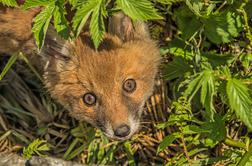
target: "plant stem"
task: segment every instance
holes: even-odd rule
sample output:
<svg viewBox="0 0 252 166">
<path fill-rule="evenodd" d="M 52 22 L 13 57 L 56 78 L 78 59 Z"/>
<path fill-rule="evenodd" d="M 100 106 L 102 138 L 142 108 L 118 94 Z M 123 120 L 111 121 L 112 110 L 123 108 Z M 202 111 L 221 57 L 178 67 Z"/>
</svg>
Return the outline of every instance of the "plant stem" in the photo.
<svg viewBox="0 0 252 166">
<path fill-rule="evenodd" d="M 247 150 L 246 144 L 242 142 L 236 141 L 232 139 L 228 138 L 227 137 L 224 141 L 225 144 L 233 147 L 242 148 Z"/>
<path fill-rule="evenodd" d="M 252 154 L 252 144 L 251 142 L 247 152 L 245 153 L 239 162 L 237 166 L 244 166 L 248 161 Z"/>
</svg>

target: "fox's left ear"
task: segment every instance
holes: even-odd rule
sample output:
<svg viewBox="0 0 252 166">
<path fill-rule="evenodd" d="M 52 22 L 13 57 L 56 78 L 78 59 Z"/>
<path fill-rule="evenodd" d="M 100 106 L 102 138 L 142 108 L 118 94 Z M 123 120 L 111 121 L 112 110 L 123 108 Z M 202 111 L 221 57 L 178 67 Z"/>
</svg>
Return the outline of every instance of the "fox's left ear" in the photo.
<svg viewBox="0 0 252 166">
<path fill-rule="evenodd" d="M 108 32 L 111 34 L 118 36 L 124 42 L 136 39 L 146 40 L 150 39 L 150 36 L 149 32 L 148 27 L 144 22 L 140 21 L 134 21 L 134 22 L 127 16 L 122 12 L 119 12 L 114 15 L 109 19 Z"/>
</svg>

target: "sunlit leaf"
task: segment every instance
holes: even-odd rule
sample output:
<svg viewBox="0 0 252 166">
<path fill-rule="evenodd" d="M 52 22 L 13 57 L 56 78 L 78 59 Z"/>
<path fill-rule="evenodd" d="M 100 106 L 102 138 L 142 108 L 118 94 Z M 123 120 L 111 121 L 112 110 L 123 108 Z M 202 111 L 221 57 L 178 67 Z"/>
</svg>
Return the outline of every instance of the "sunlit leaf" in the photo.
<svg viewBox="0 0 252 166">
<path fill-rule="evenodd" d="M 65 16 L 66 12 L 65 8 L 64 7 L 64 1 L 60 0 L 62 1 L 57 1 L 54 11 L 53 15 L 54 21 L 54 26 L 59 35 L 65 39 L 67 39 L 69 35 L 69 31 L 70 31 L 69 29 L 67 20 Z"/>
<path fill-rule="evenodd" d="M 157 149 L 157 154 L 162 151 L 166 148 L 174 141 L 177 139 L 177 134 L 173 134 L 166 136 L 159 145 Z"/>
<path fill-rule="evenodd" d="M 192 68 L 190 67 L 189 62 L 187 62 L 184 58 L 180 57 L 175 57 L 173 61 L 168 63 L 168 64 L 164 66 L 164 75 L 165 79 L 170 80 L 171 80 L 175 78 L 182 77 L 187 73 L 188 73 L 192 72 Z"/>
<path fill-rule="evenodd" d="M 223 43 L 227 43 L 233 40 L 234 37 L 237 37 L 241 29 L 241 20 L 240 16 L 232 12 L 225 12 L 217 15 L 213 15 L 205 20 L 204 19 L 205 27 L 205 33 L 208 39 L 212 42 L 218 44 Z"/>
<path fill-rule="evenodd" d="M 4 5 L 11 7 L 16 7 L 17 5 L 17 4 L 16 0 L 0 0 L 0 4 L 1 3 Z"/>
<path fill-rule="evenodd" d="M 50 5 L 49 5 L 41 12 L 36 16 L 34 20 L 34 24 L 32 28 L 32 32 L 34 33 L 34 38 L 35 36 L 36 43 L 39 49 L 43 48 L 45 36 L 51 19 L 52 17 L 53 12 L 55 8 L 55 5 L 53 4 Z"/>
<path fill-rule="evenodd" d="M 162 18 L 156 11 L 156 10 L 152 4 L 151 1 L 147 0 L 138 0 L 136 4 L 136 1 L 134 0 L 116 0 L 117 6 L 119 8 L 126 14 L 134 20 L 140 20 L 145 21 L 143 20 L 158 19 L 162 19 Z"/>
<path fill-rule="evenodd" d="M 237 79 L 233 78 L 232 78 L 228 80 L 226 90 L 229 101 L 229 103 L 231 107 L 231 109 L 235 110 L 236 114 L 245 124 L 251 131 L 252 129 L 252 99 L 250 95 L 249 90 L 247 86 L 243 84 L 243 82 Z"/>
</svg>

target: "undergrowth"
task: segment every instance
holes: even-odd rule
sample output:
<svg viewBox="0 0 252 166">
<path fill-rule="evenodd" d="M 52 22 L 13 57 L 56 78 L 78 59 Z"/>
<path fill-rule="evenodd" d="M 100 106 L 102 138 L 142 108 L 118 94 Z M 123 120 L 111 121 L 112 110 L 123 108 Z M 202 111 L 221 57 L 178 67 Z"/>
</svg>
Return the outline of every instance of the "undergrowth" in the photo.
<svg viewBox="0 0 252 166">
<path fill-rule="evenodd" d="M 139 163 L 174 165 L 252 165 L 252 145 L 251 140 L 252 118 L 252 27 L 252 2 L 248 0 L 143 0 L 71 0 L 67 1 L 61 0 L 26 0 L 21 7 L 25 10 L 38 6 L 44 6 L 43 11 L 34 18 L 33 32 L 39 49 L 43 46 L 45 35 L 50 22 L 53 22 L 58 34 L 64 38 L 76 38 L 90 17 L 90 32 L 95 46 L 97 49 L 106 30 L 106 19 L 116 12 L 121 10 L 134 20 L 149 21 L 152 37 L 159 41 L 160 47 L 160 52 L 163 57 L 162 70 L 162 78 L 157 84 L 156 92 L 147 103 L 141 131 L 125 142 L 110 141 L 98 130 L 85 123 L 78 122 L 68 116 L 66 110 L 52 100 L 42 87 L 38 74 L 33 74 L 28 61 L 15 62 L 20 55 L 16 54 L 11 57 L 7 63 L 6 56 L 1 62 L 2 69 L 0 87 L 0 149 L 2 153 L 9 151 L 18 152 L 37 138 L 47 140 L 50 150 L 45 154 L 89 164 L 93 163 L 102 164 L 124 164 L 135 165 Z M 70 25 L 65 16 L 66 12 L 65 3 L 70 4 L 75 14 Z M 13 0 L 0 0 L 5 5 L 15 7 L 19 5 Z M 14 64 L 13 69 L 9 69 Z"/>
</svg>

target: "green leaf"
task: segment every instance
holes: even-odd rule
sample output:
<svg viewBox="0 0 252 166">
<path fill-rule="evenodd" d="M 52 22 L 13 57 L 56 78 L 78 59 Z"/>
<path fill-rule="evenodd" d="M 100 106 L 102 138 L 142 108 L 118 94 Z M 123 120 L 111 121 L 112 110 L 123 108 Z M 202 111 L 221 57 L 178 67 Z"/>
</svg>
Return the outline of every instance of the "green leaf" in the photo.
<svg viewBox="0 0 252 166">
<path fill-rule="evenodd" d="M 241 29 L 242 23 L 241 25 L 241 20 L 240 16 L 235 13 L 229 12 L 224 12 L 217 15 L 213 15 L 208 18 L 204 20 L 203 20 L 205 24 L 205 34 L 210 41 L 216 44 L 225 43 L 227 43 L 233 40 L 233 38 L 238 36 Z"/>
<path fill-rule="evenodd" d="M 94 43 L 95 48 L 97 49 L 99 45 L 102 41 L 105 31 L 105 27 L 102 12 L 104 7 L 103 0 L 99 0 L 99 2 L 95 8 L 93 10 L 92 19 L 91 17 L 90 25 L 90 29 L 91 37 Z"/>
<path fill-rule="evenodd" d="M 224 65 L 228 65 L 232 63 L 235 58 L 236 57 L 232 54 L 220 54 L 213 52 L 203 52 L 201 53 L 203 60 L 204 60 L 210 63 L 213 68 L 214 68 Z"/>
<path fill-rule="evenodd" d="M 187 89 L 185 91 L 185 96 L 189 98 L 188 99 L 190 102 L 194 96 L 199 90 L 201 87 L 204 80 L 204 73 L 202 72 L 200 73 L 198 73 L 194 79 L 194 80 L 191 81 L 188 85 Z"/>
<path fill-rule="evenodd" d="M 151 1 L 147 0 L 138 0 L 137 2 L 134 0 L 116 0 L 117 6 L 119 8 L 127 15 L 133 19 L 134 20 L 141 20 L 143 21 L 153 19 L 162 19 L 162 18 L 156 11 Z"/>
<path fill-rule="evenodd" d="M 213 116 L 215 111 L 215 109 L 213 105 L 213 96 L 215 92 L 215 82 L 213 74 L 214 73 L 210 70 L 205 70 L 204 73 L 204 79 L 206 79 L 202 82 L 201 93 L 201 102 L 204 107 L 205 107 L 207 115 L 207 119 L 208 118 L 212 120 L 213 120 Z"/>
<path fill-rule="evenodd" d="M 57 1 L 56 4 L 53 15 L 54 21 L 54 26 L 59 35 L 63 38 L 66 39 L 69 37 L 69 29 L 67 20 L 65 16 L 66 12 L 65 8 L 64 7 L 64 1 L 60 0 L 62 1 Z"/>
<path fill-rule="evenodd" d="M 33 31 L 35 37 L 36 43 L 39 49 L 41 49 L 44 44 L 44 41 L 47 30 L 55 8 L 55 6 L 52 2 L 52 4 L 48 4 L 48 6 L 41 12 L 36 16 L 34 20 L 34 24 L 32 29 L 32 33 Z"/>
<path fill-rule="evenodd" d="M 30 158 L 35 154 L 36 154 L 42 157 L 46 155 L 41 154 L 40 151 L 46 151 L 50 150 L 48 144 L 47 145 L 46 140 L 41 140 L 37 139 L 35 140 L 31 143 L 29 144 L 27 148 L 25 147 L 23 148 L 23 152 L 22 156 L 25 158 Z"/>
<path fill-rule="evenodd" d="M 96 7 L 100 0 L 90 0 L 84 3 L 79 7 L 78 7 L 76 12 L 73 18 L 73 29 L 75 33 L 75 36 L 78 36 L 82 30 L 87 20 L 93 11 L 95 7 Z"/>
<path fill-rule="evenodd" d="M 237 79 L 233 78 L 232 78 L 228 80 L 226 90 L 229 101 L 229 103 L 231 107 L 231 109 L 235 110 L 236 114 L 244 123 L 251 131 L 252 129 L 252 99 L 250 95 L 249 90 L 247 86 L 243 84 L 243 82 Z"/>
<path fill-rule="evenodd" d="M 176 139 L 177 139 L 178 135 L 177 137 L 178 134 L 174 134 L 173 132 L 173 134 L 166 136 L 159 145 L 157 149 L 157 154 L 162 151 L 167 147 Z"/>
<path fill-rule="evenodd" d="M 199 19 L 197 19 L 196 15 L 195 15 L 189 10 L 187 6 L 182 6 L 177 9 L 176 9 L 174 13 L 174 17 L 180 31 L 181 31 L 182 35 L 181 37 L 186 40 L 192 37 L 202 26 L 202 24 Z M 191 28 L 188 28 L 189 27 Z"/>
<path fill-rule="evenodd" d="M 28 9 L 33 7 L 42 6 L 48 6 L 46 5 L 50 4 L 56 0 L 25 0 L 25 3 L 21 6 L 23 10 L 24 9 Z"/>
<path fill-rule="evenodd" d="M 194 96 L 200 89 L 201 88 L 200 100 L 203 106 L 205 107 L 207 115 L 206 118 L 209 118 L 209 120 L 213 120 L 213 118 L 215 111 L 213 104 L 213 96 L 215 92 L 215 87 L 214 82 L 215 84 L 214 77 L 211 69 L 206 69 L 205 70 L 198 74 L 195 79 L 190 82 L 186 90 L 185 91 L 185 96 L 187 96 L 190 102 Z"/>
<path fill-rule="evenodd" d="M 210 131 L 207 129 L 201 128 L 200 126 L 192 125 L 188 125 L 184 127 L 182 127 L 182 130 L 183 134 L 198 134 L 203 133 L 207 133 Z"/>
<path fill-rule="evenodd" d="M 172 62 L 168 63 L 164 68 L 164 75 L 165 79 L 170 80 L 174 79 L 175 78 L 182 77 L 188 73 L 192 72 L 192 69 L 189 64 L 184 58 L 180 57 L 175 57 Z"/>
<path fill-rule="evenodd" d="M 16 0 L 0 0 L 0 4 L 1 3 L 4 5 L 11 7 L 17 7 L 17 3 Z"/>
<path fill-rule="evenodd" d="M 216 117 L 215 115 L 215 120 L 212 122 L 208 122 L 204 123 L 201 127 L 202 129 L 207 130 L 209 131 L 207 135 L 207 139 L 205 141 L 205 145 L 208 146 L 213 147 L 221 141 L 225 139 L 226 135 L 225 121 L 224 121 L 222 117 L 217 115 Z"/>
</svg>

